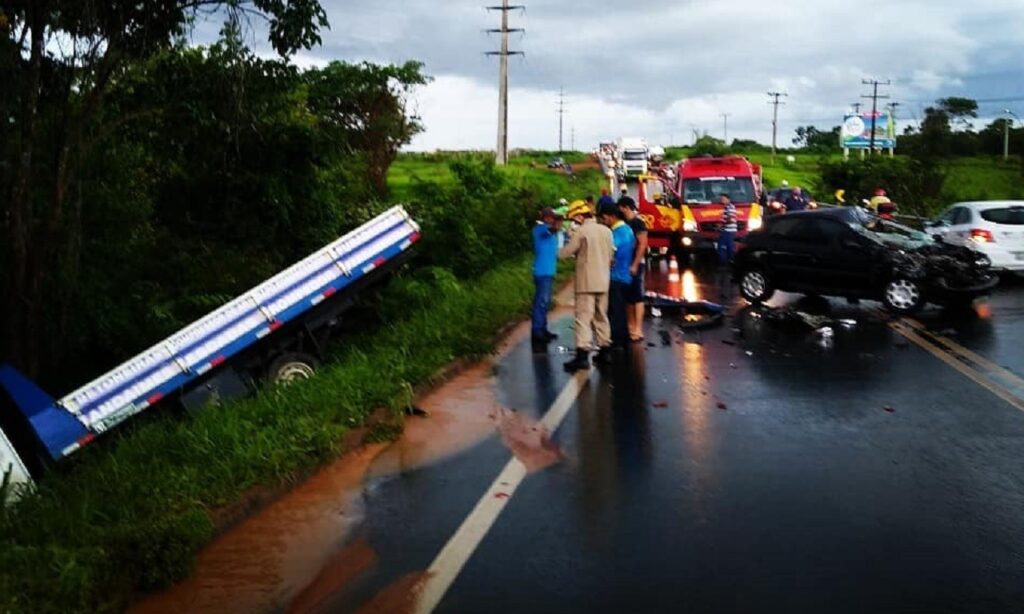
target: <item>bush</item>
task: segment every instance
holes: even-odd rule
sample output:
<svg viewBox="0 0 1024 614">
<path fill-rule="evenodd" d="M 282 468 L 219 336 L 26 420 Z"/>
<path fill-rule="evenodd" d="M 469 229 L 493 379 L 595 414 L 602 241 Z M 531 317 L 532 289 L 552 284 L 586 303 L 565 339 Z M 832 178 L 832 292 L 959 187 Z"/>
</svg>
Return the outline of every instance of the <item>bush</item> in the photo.
<svg viewBox="0 0 1024 614">
<path fill-rule="evenodd" d="M 843 189 L 846 193 L 845 200 L 849 203 L 857 203 L 864 199 L 870 199 L 878 187 L 884 188 L 889 196 L 905 214 L 928 215 L 943 205 L 941 197 L 945 174 L 937 165 L 907 158 L 872 157 L 865 160 L 825 161 L 821 163 L 822 184 L 827 192 Z"/>
</svg>

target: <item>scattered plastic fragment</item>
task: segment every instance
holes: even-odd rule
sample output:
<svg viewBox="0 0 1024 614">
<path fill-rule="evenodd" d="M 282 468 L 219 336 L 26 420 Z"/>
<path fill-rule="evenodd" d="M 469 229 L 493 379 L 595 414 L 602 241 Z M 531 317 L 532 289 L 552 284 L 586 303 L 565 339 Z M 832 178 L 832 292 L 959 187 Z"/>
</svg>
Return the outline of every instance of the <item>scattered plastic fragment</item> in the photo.
<svg viewBox="0 0 1024 614">
<path fill-rule="evenodd" d="M 571 349 L 565 346 L 557 346 L 557 352 L 560 353 L 570 353 Z"/>
<path fill-rule="evenodd" d="M 669 404 L 665 401 L 657 401 L 653 403 L 653 407 L 658 408 L 667 408 Z"/>
<path fill-rule="evenodd" d="M 662 317 L 662 313 L 661 309 L 654 307 L 652 307 L 650 311 L 653 318 L 658 318 Z"/>
<path fill-rule="evenodd" d="M 850 329 L 855 328 L 858 324 L 856 320 L 850 319 L 841 319 L 837 321 L 842 327 L 846 329 Z"/>
<path fill-rule="evenodd" d="M 652 347 L 656 347 L 657 344 L 656 344 L 652 342 L 649 342 L 646 344 L 648 348 Z"/>
<path fill-rule="evenodd" d="M 737 345 L 735 341 L 729 340 L 724 339 L 720 341 L 726 345 L 733 346 Z"/>
<path fill-rule="evenodd" d="M 755 352 L 748 350 L 745 352 L 747 356 L 753 356 Z"/>
<path fill-rule="evenodd" d="M 734 369 L 738 368 L 737 367 L 735 363 L 730 363 L 730 368 Z"/>
<path fill-rule="evenodd" d="M 883 407 L 883 410 L 889 413 L 895 413 L 895 408 L 893 408 L 893 407 L 888 405 Z"/>
<path fill-rule="evenodd" d="M 499 492 L 494 495 L 495 498 L 502 499 L 507 499 L 511 496 L 507 493 L 503 492 Z"/>
<path fill-rule="evenodd" d="M 719 401 L 716 405 L 716 407 L 720 410 L 728 410 L 727 405 L 723 402 Z"/>
</svg>

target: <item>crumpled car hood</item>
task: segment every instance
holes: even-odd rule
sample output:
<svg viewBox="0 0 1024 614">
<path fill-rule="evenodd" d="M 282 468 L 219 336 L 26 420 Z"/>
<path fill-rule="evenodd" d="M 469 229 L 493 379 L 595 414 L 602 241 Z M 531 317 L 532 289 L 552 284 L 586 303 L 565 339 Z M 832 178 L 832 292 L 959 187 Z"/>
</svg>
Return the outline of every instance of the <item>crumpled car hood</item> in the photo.
<svg viewBox="0 0 1024 614">
<path fill-rule="evenodd" d="M 965 247 L 952 245 L 940 242 L 932 242 L 918 245 L 909 249 L 901 249 L 890 243 L 885 245 L 892 250 L 892 260 L 895 272 L 916 279 L 926 278 L 936 281 L 949 288 L 964 288 L 976 286 L 987 282 L 992 276 L 990 269 L 991 263 L 988 257 Z"/>
</svg>

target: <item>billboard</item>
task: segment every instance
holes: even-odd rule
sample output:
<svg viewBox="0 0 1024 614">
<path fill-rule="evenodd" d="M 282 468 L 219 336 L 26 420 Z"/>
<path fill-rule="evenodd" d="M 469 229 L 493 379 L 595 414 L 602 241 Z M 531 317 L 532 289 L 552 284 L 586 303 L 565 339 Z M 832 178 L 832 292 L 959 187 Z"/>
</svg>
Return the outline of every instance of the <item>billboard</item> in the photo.
<svg viewBox="0 0 1024 614">
<path fill-rule="evenodd" d="M 858 114 L 848 113 L 844 118 L 840 133 L 840 144 L 843 149 L 868 149 L 870 146 L 872 126 L 872 112 Z M 888 112 L 879 112 L 874 115 L 875 149 L 896 148 L 896 131 L 894 118 Z"/>
</svg>

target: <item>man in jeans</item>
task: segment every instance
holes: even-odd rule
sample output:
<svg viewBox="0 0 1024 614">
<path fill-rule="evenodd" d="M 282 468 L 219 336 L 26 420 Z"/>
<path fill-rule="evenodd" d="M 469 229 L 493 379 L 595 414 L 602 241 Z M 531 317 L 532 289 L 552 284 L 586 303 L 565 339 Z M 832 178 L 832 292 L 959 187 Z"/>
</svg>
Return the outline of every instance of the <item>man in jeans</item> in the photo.
<svg viewBox="0 0 1024 614">
<path fill-rule="evenodd" d="M 573 372 L 590 367 L 589 351 L 594 347 L 594 336 L 602 359 L 606 357 L 611 344 L 610 330 L 607 311 L 610 276 L 610 265 L 614 252 L 612 233 L 607 227 L 597 224 L 592 211 L 583 202 L 574 202 L 568 214 L 575 227 L 570 231 L 567 243 L 558 253 L 561 258 L 575 257 L 575 327 L 576 357 L 564 365 L 567 371 Z"/>
<path fill-rule="evenodd" d="M 600 222 L 611 229 L 615 251 L 610 273 L 610 286 L 608 300 L 608 315 L 610 323 L 613 346 L 623 348 L 629 345 L 629 331 L 627 321 L 627 295 L 632 282 L 631 268 L 635 252 L 636 240 L 632 229 L 622 218 L 617 206 L 607 205 L 600 210 Z"/>
<path fill-rule="evenodd" d="M 547 343 L 558 336 L 548 330 L 548 313 L 550 306 L 556 269 L 561 219 L 551 207 L 541 210 L 539 222 L 532 229 L 532 239 L 534 251 L 533 273 L 535 284 L 535 292 L 532 311 L 532 339 L 534 343 Z"/>
<path fill-rule="evenodd" d="M 720 262 L 725 265 L 731 260 L 734 249 L 734 238 L 738 228 L 736 206 L 732 203 L 728 194 L 720 194 L 720 203 L 723 207 L 722 220 L 722 225 L 717 243 L 717 250 Z"/>
</svg>

